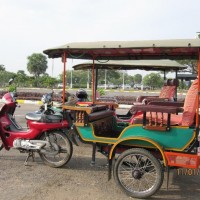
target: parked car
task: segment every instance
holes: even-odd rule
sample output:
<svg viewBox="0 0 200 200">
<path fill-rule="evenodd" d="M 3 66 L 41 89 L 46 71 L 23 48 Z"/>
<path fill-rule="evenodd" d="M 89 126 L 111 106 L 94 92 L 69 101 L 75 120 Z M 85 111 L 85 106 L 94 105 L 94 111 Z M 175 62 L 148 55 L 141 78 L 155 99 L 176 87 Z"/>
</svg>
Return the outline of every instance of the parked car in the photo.
<svg viewBox="0 0 200 200">
<path fill-rule="evenodd" d="M 104 89 L 105 88 L 105 84 L 100 84 L 102 85 L 98 85 L 97 88 L 103 88 Z"/>
<path fill-rule="evenodd" d="M 60 83 L 56 86 L 59 88 L 63 88 L 63 83 Z"/>
<path fill-rule="evenodd" d="M 107 86 L 109 87 L 107 88 L 112 89 L 117 89 L 118 87 L 118 85 L 111 84 Z"/>
<path fill-rule="evenodd" d="M 143 90 L 150 90 L 152 88 L 149 86 L 143 85 Z"/>
<path fill-rule="evenodd" d="M 133 88 L 136 90 L 141 90 L 142 88 L 142 84 L 135 84 Z"/>
<path fill-rule="evenodd" d="M 136 90 L 150 90 L 151 89 L 150 86 L 148 86 L 140 84 L 135 84 L 133 88 Z"/>
<path fill-rule="evenodd" d="M 125 84 L 124 87 L 124 89 L 131 89 L 131 85 L 127 84 Z"/>
</svg>

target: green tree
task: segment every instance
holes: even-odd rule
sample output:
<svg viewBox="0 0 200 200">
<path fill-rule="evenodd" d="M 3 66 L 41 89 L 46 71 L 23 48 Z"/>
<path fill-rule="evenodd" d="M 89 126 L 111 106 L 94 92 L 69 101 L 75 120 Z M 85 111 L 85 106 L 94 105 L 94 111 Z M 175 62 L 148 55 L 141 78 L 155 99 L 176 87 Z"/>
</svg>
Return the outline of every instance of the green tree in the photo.
<svg viewBox="0 0 200 200">
<path fill-rule="evenodd" d="M 106 79 L 107 83 L 111 83 L 116 84 L 116 79 L 117 81 L 120 77 L 120 72 L 116 70 L 107 70 L 106 73 Z M 99 71 L 98 69 L 98 83 L 100 84 L 105 83 L 105 71 L 104 69 L 100 69 Z"/>
<path fill-rule="evenodd" d="M 8 83 L 11 78 L 15 78 L 16 74 L 11 72 L 5 71 L 1 71 L 0 69 L 0 85 L 1 87 L 5 87 L 6 86 L 7 88 L 8 84 Z"/>
<path fill-rule="evenodd" d="M 179 84 L 178 88 L 182 90 L 184 89 L 188 90 L 188 86 L 187 86 L 185 81 L 182 82 L 182 80 Z"/>
<path fill-rule="evenodd" d="M 142 75 L 141 74 L 138 74 L 134 75 L 134 83 L 137 84 L 141 84 L 142 80 Z"/>
<path fill-rule="evenodd" d="M 72 70 L 67 70 L 66 73 L 66 83 L 67 85 L 65 86 L 70 86 L 71 82 L 71 78 L 72 76 L 72 81 L 73 87 L 84 88 L 87 86 L 88 75 L 88 71 L 86 70 L 76 70 L 78 71 Z M 62 82 L 63 80 L 63 73 L 59 75 L 58 82 Z M 91 72 L 90 74 L 90 78 L 89 76 L 90 83 L 91 85 Z"/>
<path fill-rule="evenodd" d="M 56 80 L 56 78 L 51 77 L 47 74 L 42 75 L 44 76 L 39 77 L 40 86 L 42 87 L 49 88 L 55 88 L 55 87 L 58 82 L 58 80 Z"/>
<path fill-rule="evenodd" d="M 67 85 L 70 85 L 71 81 L 71 72 L 72 74 L 72 79 L 73 87 L 84 88 L 87 86 L 88 76 L 88 70 L 76 70 L 78 71 L 72 70 L 73 71 L 69 70 L 66 73 L 66 77 Z M 106 75 L 107 73 L 107 83 L 111 83 L 115 84 L 118 80 L 118 84 L 119 82 L 120 75 L 119 71 L 113 70 L 107 70 Z M 105 70 L 100 70 L 102 69 L 98 70 L 98 84 L 104 84 L 105 82 Z M 91 86 L 92 79 L 91 70 L 89 70 L 89 83 Z M 61 74 L 60 73 L 59 78 L 60 82 L 62 82 L 63 75 Z"/>
<path fill-rule="evenodd" d="M 27 83 L 28 77 L 25 73 L 24 70 L 18 70 L 18 71 L 16 75 L 15 82 L 16 82 L 18 86 L 27 86 Z"/>
<path fill-rule="evenodd" d="M 29 72 L 29 73 L 34 75 L 36 79 L 40 76 L 40 75 L 45 73 L 47 68 L 48 68 L 47 64 L 47 60 L 46 56 L 42 55 L 44 54 L 38 53 L 33 53 L 32 55 L 27 57 L 28 61 L 27 65 L 27 69 Z"/>
<path fill-rule="evenodd" d="M 5 71 L 5 69 L 4 65 L 0 65 L 0 71 Z"/>
<path fill-rule="evenodd" d="M 187 66 L 187 71 L 193 73 L 191 74 L 197 73 L 198 69 L 197 65 L 198 61 L 193 59 L 186 59 L 184 60 L 180 60 L 176 62 L 180 62 L 178 63 L 182 64 Z"/>
<path fill-rule="evenodd" d="M 26 76 L 25 71 L 23 70 L 18 70 L 17 72 L 17 76 L 18 75 Z"/>
<path fill-rule="evenodd" d="M 151 73 L 147 75 L 143 78 L 143 85 L 147 85 L 153 88 L 153 89 L 156 88 L 161 88 L 163 84 L 163 79 L 159 73 Z"/>
<path fill-rule="evenodd" d="M 71 74 L 72 76 L 72 81 L 73 87 L 80 88 L 86 88 L 87 84 L 87 70 L 80 70 L 74 71 L 75 70 L 71 71 L 67 71 L 67 82 L 69 86 L 71 83 Z M 90 80 L 91 82 L 91 79 Z"/>
<path fill-rule="evenodd" d="M 123 78 L 124 79 L 124 83 L 125 85 L 128 84 L 132 86 L 134 85 L 134 81 L 133 76 L 129 75 L 126 71 L 122 72 L 124 71 L 119 71 L 120 75 L 120 78 L 119 79 L 115 79 L 114 77 L 113 81 L 115 82 L 111 82 L 115 85 L 122 86 L 123 82 Z"/>
</svg>

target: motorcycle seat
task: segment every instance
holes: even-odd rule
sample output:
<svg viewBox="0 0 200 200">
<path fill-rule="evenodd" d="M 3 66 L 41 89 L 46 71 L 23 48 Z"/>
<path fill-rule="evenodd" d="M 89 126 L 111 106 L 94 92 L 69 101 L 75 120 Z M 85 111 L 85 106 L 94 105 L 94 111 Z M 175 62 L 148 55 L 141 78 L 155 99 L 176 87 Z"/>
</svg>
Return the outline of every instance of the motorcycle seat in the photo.
<svg viewBox="0 0 200 200">
<path fill-rule="evenodd" d="M 31 112 L 33 113 L 27 113 L 25 117 L 27 120 L 36 121 L 51 123 L 54 123 L 62 121 L 63 118 L 61 114 L 51 114 L 37 113 Z"/>
<path fill-rule="evenodd" d="M 37 113 L 31 112 L 32 113 L 27 113 L 25 117 L 27 120 L 36 121 L 40 121 L 42 117 L 42 114 L 41 113 Z"/>
<path fill-rule="evenodd" d="M 63 120 L 63 116 L 62 115 L 58 113 L 59 114 L 55 113 L 57 114 L 44 114 L 41 116 L 41 120 L 40 121 L 47 123 L 57 123 L 62 121 Z"/>
</svg>

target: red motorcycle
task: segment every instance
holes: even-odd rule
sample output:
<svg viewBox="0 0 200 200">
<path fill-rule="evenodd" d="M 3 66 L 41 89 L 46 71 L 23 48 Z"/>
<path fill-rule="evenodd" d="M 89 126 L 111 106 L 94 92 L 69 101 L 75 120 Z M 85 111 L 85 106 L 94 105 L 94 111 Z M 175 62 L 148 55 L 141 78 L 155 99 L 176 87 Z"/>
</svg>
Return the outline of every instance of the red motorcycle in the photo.
<svg viewBox="0 0 200 200">
<path fill-rule="evenodd" d="M 30 113 L 26 114 L 27 125 L 26 129 L 22 128 L 16 121 L 14 115 L 15 110 L 18 105 L 16 99 L 16 93 L 8 92 L 3 96 L 2 101 L 4 104 L 0 109 L 0 137 L 2 141 L 2 145 L 6 150 L 10 150 L 10 148 L 14 148 L 18 150 L 23 153 L 29 153 L 25 161 L 26 165 L 30 157 L 34 158 L 35 151 L 39 154 L 44 163 L 52 167 L 60 167 L 66 164 L 70 160 L 73 151 L 72 144 L 65 132 L 69 127 L 67 120 L 63 120 L 62 115 L 51 114 L 43 112 L 44 113 Z"/>
</svg>

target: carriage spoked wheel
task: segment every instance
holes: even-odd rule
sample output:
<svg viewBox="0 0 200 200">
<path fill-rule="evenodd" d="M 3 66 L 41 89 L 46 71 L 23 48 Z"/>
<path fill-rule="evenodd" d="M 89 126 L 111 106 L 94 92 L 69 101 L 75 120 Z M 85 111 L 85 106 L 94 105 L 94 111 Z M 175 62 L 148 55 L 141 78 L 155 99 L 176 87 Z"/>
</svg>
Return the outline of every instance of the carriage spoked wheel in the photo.
<svg viewBox="0 0 200 200">
<path fill-rule="evenodd" d="M 116 162 L 114 166 L 114 177 L 116 182 L 124 192 L 128 195 L 132 197 L 139 198 L 146 198 L 151 196 L 157 192 L 160 188 L 163 182 L 164 172 L 162 168 L 161 163 L 148 151 L 144 149 L 140 148 L 134 148 L 125 151 L 118 157 Z"/>
</svg>

